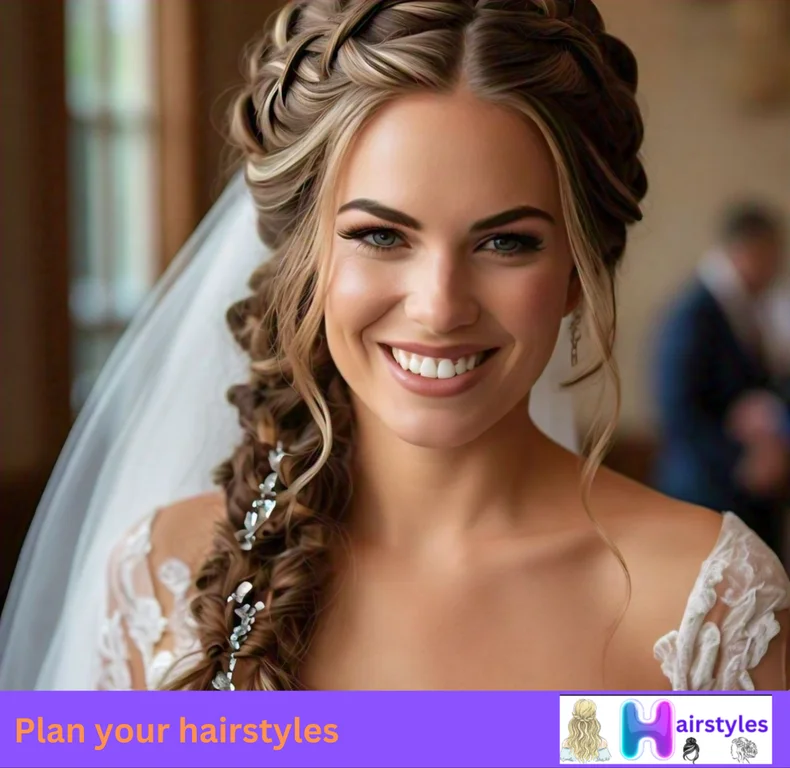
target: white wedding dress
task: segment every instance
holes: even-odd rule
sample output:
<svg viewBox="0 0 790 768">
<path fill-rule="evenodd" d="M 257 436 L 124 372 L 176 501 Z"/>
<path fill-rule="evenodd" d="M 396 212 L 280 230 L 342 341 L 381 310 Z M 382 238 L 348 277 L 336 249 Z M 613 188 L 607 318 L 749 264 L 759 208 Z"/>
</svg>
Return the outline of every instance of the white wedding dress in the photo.
<svg viewBox="0 0 790 768">
<path fill-rule="evenodd" d="M 680 626 L 655 642 L 654 653 L 673 690 L 753 690 L 750 672 L 763 658 L 770 642 L 781 630 L 774 614 L 790 607 L 790 582 L 778 558 L 735 514 L 723 514 L 721 533 L 713 550 L 701 566 L 700 574 L 689 598 Z M 102 689 L 126 690 L 132 686 L 132 658 L 142 671 L 147 689 L 155 689 L 172 663 L 180 658 L 185 668 L 188 654 L 199 649 L 188 607 L 192 574 L 184 561 L 170 557 L 154 567 L 151 560 L 151 528 L 155 518 L 155 514 L 142 521 L 114 552 L 108 608 L 101 631 L 101 656 L 96 686 Z M 717 607 L 717 622 L 705 619 Z M 167 595 L 159 601 L 155 594 Z"/>
</svg>

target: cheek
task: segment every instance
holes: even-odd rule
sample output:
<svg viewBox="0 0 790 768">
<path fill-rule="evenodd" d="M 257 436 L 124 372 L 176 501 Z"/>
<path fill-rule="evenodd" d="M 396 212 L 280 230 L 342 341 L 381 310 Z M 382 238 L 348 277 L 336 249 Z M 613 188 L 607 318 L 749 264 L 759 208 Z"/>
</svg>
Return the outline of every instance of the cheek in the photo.
<svg viewBox="0 0 790 768">
<path fill-rule="evenodd" d="M 494 308 L 493 313 L 499 322 L 517 342 L 530 347 L 537 345 L 553 348 L 556 340 L 556 334 L 565 311 L 568 288 L 568 276 L 565 271 L 554 268 L 527 270 L 520 274 L 515 274 L 507 280 L 502 280 L 490 302 Z M 539 343 L 545 339 L 545 344 Z"/>
<path fill-rule="evenodd" d="M 330 350 L 334 356 L 341 353 L 339 349 L 333 349 L 361 332 L 373 323 L 387 311 L 387 307 L 392 303 L 393 285 L 382 273 L 381 265 L 373 264 L 357 257 L 341 254 L 334 257 L 325 295 L 325 322 Z"/>
</svg>

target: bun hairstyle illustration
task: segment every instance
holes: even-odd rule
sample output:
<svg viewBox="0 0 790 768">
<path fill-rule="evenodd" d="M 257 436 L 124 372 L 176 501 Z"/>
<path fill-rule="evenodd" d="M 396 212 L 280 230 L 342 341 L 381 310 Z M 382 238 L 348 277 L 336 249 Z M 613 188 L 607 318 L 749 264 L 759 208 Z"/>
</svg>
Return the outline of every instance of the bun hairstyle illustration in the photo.
<svg viewBox="0 0 790 768">
<path fill-rule="evenodd" d="M 687 738 L 683 748 L 683 757 L 684 761 L 688 761 L 695 763 L 698 758 L 699 760 L 700 750 L 698 743 L 694 737 Z"/>
</svg>

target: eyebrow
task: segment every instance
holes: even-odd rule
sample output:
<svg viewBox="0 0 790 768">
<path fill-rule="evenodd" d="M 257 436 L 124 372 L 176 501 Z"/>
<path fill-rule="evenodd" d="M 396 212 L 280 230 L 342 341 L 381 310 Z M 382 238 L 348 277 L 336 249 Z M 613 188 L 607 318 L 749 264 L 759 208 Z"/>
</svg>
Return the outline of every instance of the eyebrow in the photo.
<svg viewBox="0 0 790 768">
<path fill-rule="evenodd" d="M 374 200 L 362 198 L 353 200 L 341 206 L 338 210 L 337 215 L 349 210 L 361 210 L 391 223 L 398 224 L 419 231 L 423 229 L 423 225 L 410 215 L 384 205 Z M 475 222 L 470 228 L 470 232 L 478 232 L 482 230 L 488 230 L 524 219 L 535 218 L 544 220 L 552 224 L 556 223 L 554 217 L 546 211 L 532 206 L 520 206 L 499 213 Z"/>
</svg>

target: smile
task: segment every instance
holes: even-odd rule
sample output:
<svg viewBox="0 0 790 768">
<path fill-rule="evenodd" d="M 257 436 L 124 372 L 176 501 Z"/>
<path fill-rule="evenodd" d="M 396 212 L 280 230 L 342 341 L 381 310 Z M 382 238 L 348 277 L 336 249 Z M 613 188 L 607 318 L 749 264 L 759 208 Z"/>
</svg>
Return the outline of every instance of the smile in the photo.
<svg viewBox="0 0 790 768">
<path fill-rule="evenodd" d="M 403 370 L 427 379 L 450 379 L 470 372 L 483 362 L 486 355 L 494 351 L 478 353 L 453 359 L 421 356 L 391 346 L 391 353 Z"/>
<path fill-rule="evenodd" d="M 413 394 L 430 397 L 449 397 L 461 394 L 474 387 L 489 371 L 488 361 L 494 356 L 499 348 L 477 351 L 467 348 L 436 350 L 435 356 L 420 353 L 434 350 L 423 348 L 416 350 L 405 350 L 397 346 L 386 344 L 379 344 L 388 368 L 396 381 Z"/>
</svg>

